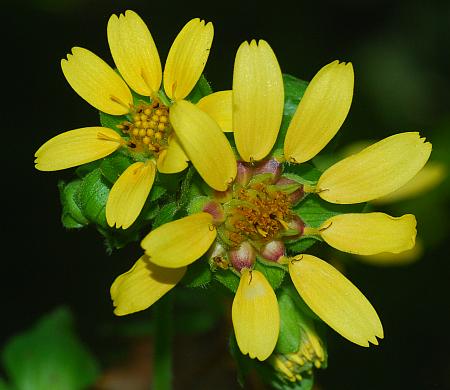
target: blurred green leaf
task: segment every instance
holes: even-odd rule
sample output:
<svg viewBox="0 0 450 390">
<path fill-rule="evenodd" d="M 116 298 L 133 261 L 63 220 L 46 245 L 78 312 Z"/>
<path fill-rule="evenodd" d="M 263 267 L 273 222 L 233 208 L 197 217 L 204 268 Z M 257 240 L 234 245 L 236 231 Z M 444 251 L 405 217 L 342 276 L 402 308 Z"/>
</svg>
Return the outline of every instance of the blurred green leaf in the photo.
<svg viewBox="0 0 450 390">
<path fill-rule="evenodd" d="M 33 328 L 10 339 L 2 352 L 2 358 L 5 369 L 13 387 L 18 390 L 47 390 L 51 389 L 66 390 L 85 389 L 94 382 L 100 372 L 96 360 L 77 337 L 73 328 L 73 318 L 68 308 L 60 308 L 42 317 Z"/>
<path fill-rule="evenodd" d="M 275 291 L 283 281 L 285 275 L 285 271 L 274 263 L 274 265 L 269 265 L 269 262 L 264 262 L 264 264 L 258 260 L 255 264 L 254 268 L 262 273 Z"/>
<path fill-rule="evenodd" d="M 203 259 L 200 259 L 195 262 L 189 266 L 187 271 L 181 282 L 183 284 L 187 287 L 204 287 L 210 283 L 212 279 L 212 273 L 209 266 L 206 261 L 203 261 Z"/>
</svg>

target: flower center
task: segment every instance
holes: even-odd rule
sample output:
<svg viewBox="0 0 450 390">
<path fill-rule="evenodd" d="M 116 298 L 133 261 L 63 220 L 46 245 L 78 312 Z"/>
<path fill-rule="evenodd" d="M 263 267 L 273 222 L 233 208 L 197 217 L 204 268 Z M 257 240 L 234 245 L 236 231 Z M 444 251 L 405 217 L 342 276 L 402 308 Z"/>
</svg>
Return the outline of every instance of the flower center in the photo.
<svg viewBox="0 0 450 390">
<path fill-rule="evenodd" d="M 121 123 L 118 127 L 126 134 L 130 137 L 128 144 L 129 147 L 139 152 L 149 153 L 157 156 L 163 150 L 167 148 L 168 142 L 168 138 L 172 130 L 169 120 L 169 108 L 156 100 L 149 104 L 141 104 L 134 108 L 131 114 L 132 121 L 126 121 Z"/>
<path fill-rule="evenodd" d="M 287 227 L 287 221 L 292 218 L 291 205 L 288 194 L 276 190 L 264 183 L 258 183 L 245 188 L 239 188 L 233 195 L 236 206 L 230 209 L 229 216 L 229 220 L 231 229 L 229 237 L 232 242 L 236 245 L 248 239 L 252 241 L 259 242 L 269 241 L 277 237 L 281 231 Z"/>
</svg>

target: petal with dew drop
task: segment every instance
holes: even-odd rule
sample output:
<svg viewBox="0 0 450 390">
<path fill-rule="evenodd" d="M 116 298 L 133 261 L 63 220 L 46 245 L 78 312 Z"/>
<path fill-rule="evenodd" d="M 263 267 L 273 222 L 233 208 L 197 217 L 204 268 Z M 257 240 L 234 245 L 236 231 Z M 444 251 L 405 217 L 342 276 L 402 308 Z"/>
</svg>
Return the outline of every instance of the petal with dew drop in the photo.
<svg viewBox="0 0 450 390">
<path fill-rule="evenodd" d="M 213 39 L 214 31 L 211 21 L 205 25 L 205 21 L 198 18 L 190 21 L 184 26 L 174 41 L 168 55 L 164 70 L 164 89 L 168 97 L 176 101 L 184 98 L 191 92 L 201 75 L 206 64 L 209 54 Z"/>
<path fill-rule="evenodd" d="M 188 164 L 188 158 L 184 152 L 175 134 L 172 134 L 169 139 L 168 145 L 167 149 L 163 150 L 159 154 L 157 162 L 157 167 L 159 172 L 168 174 L 180 172 L 187 168 Z"/>
<path fill-rule="evenodd" d="M 384 337 L 382 324 L 374 308 L 363 294 L 343 275 L 328 263 L 314 256 L 304 254 L 298 256 L 300 260 L 290 260 L 289 269 L 290 276 L 297 290 L 302 298 L 313 311 L 317 315 L 334 330 L 352 342 L 362 346 L 369 347 L 369 342 L 378 345 L 376 337 L 380 338 Z"/>
<path fill-rule="evenodd" d="M 217 233 L 215 226 L 213 224 L 213 218 L 211 214 L 200 212 L 165 224 L 152 231 L 142 240 L 141 245 L 152 262 L 163 267 L 176 268 L 190 264 L 202 256 L 209 248 L 215 240 Z"/>
<path fill-rule="evenodd" d="M 114 226 L 125 229 L 132 225 L 139 215 L 145 203 L 154 181 L 156 170 L 155 164 L 152 160 L 145 163 L 141 162 L 137 162 L 129 166 L 120 176 L 114 184 L 109 194 L 106 206 L 106 217 L 108 224 L 112 227 Z"/>
<path fill-rule="evenodd" d="M 233 82 L 233 124 L 234 136 L 237 148 L 242 159 L 247 162 L 260 160 L 267 156 L 275 143 L 281 123 L 284 105 L 284 88 L 282 74 L 276 56 L 266 41 L 262 40 L 257 43 L 253 39 L 250 44 L 246 42 L 242 43 L 237 52 L 234 65 Z"/>
<path fill-rule="evenodd" d="M 187 101 L 180 101 L 173 104 L 170 110 L 170 121 L 179 140 L 184 150 L 198 172 L 209 186 L 219 191 L 225 191 L 236 176 L 237 170 L 237 164 L 232 149 L 226 137 L 216 122 L 207 114 L 193 104 Z"/>
<path fill-rule="evenodd" d="M 145 254 L 139 259 L 129 271 L 117 277 L 113 283 L 110 290 L 112 300 L 115 307 L 114 313 L 119 316 L 125 315 L 144 310 L 153 304 L 174 287 L 182 278 L 186 271 L 186 267 L 176 268 L 166 268 L 160 267 L 150 262 Z"/>
<path fill-rule="evenodd" d="M 383 213 L 377 212 L 372 213 L 364 213 L 360 214 L 354 213 L 337 215 L 332 217 L 325 221 L 319 229 L 321 237 L 331 246 L 341 251 L 361 255 L 372 255 L 384 252 L 399 253 L 413 248 L 415 244 L 416 233 L 416 220 L 414 215 L 408 214 L 398 217 L 393 217 Z"/>
<path fill-rule="evenodd" d="M 107 33 L 110 50 L 115 63 L 121 75 L 131 88 L 139 94 L 146 96 L 152 96 L 158 92 L 162 81 L 162 71 L 160 59 L 156 46 L 149 30 L 139 15 L 133 11 L 127 10 L 124 15 L 120 13 L 119 17 L 113 14 L 108 21 Z"/>
<path fill-rule="evenodd" d="M 202 98 L 197 102 L 197 106 L 215 120 L 222 130 L 224 132 L 232 132 L 232 90 L 226 90 L 224 91 L 220 91 L 207 95 Z"/>
<path fill-rule="evenodd" d="M 256 358 L 261 361 L 267 359 L 272 353 L 276 345 L 279 333 L 280 325 L 280 317 L 277 299 L 273 289 L 262 273 L 256 270 L 243 269 L 239 285 L 232 306 L 232 320 L 237 342 L 240 349 L 244 355 L 248 354 L 252 358 Z"/>
<path fill-rule="evenodd" d="M 43 171 L 54 171 L 73 167 L 97 160 L 106 156 L 112 153 L 122 145 L 123 141 L 119 134 L 112 129 L 101 127 L 87 127 L 64 132 L 52 138 L 45 143 L 35 152 L 35 158 L 36 169 Z"/>
<path fill-rule="evenodd" d="M 352 63 L 341 63 L 334 61 L 321 69 L 314 77 L 309 84 L 292 119 L 287 131 L 284 144 L 284 152 L 286 160 L 300 163 L 310 160 L 322 150 L 337 133 L 349 112 L 353 96 L 354 76 Z"/>
<path fill-rule="evenodd" d="M 321 198 L 332 203 L 347 204 L 365 202 L 384 196 L 396 190 L 408 182 L 420 171 L 427 161 L 430 155 L 432 147 L 430 143 L 421 138 L 418 132 L 408 132 L 394 135 L 386 138 L 364 149 L 360 152 L 342 160 L 327 169 L 321 176 L 317 184 L 317 191 Z"/>
<path fill-rule="evenodd" d="M 67 54 L 67 60 L 61 60 L 61 66 L 65 77 L 75 92 L 95 108 L 103 112 L 113 115 L 123 115 L 128 113 L 133 102 L 132 96 L 128 87 L 121 77 L 105 62 L 93 53 L 86 49 L 78 47 L 74 47 L 71 54 Z"/>
</svg>

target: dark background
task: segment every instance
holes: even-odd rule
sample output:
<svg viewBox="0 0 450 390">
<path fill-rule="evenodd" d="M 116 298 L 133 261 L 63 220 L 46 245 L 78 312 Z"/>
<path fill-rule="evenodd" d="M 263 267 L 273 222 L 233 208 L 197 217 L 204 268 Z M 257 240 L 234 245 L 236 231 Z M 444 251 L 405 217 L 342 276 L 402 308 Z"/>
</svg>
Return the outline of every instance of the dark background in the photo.
<svg viewBox="0 0 450 390">
<path fill-rule="evenodd" d="M 140 1 L 115 2 L 79 0 L 35 0 L 15 6 L 3 6 L 3 63 L 6 68 L 2 76 L 3 159 L 3 208 L 7 214 L 3 225 L 2 318 L 1 343 L 30 326 L 42 315 L 61 304 L 67 304 L 73 311 L 81 337 L 99 358 L 105 369 L 113 362 L 114 340 L 109 340 L 108 325 L 126 320 L 113 317 L 108 289 L 115 277 L 129 268 L 140 253 L 137 246 L 106 255 L 101 237 L 92 229 L 75 232 L 65 230 L 60 223 L 58 180 L 70 176 L 70 172 L 42 173 L 33 169 L 33 154 L 42 143 L 64 130 L 98 124 L 98 113 L 71 90 L 60 71 L 60 61 L 73 46 L 83 46 L 93 51 L 112 65 L 106 38 L 106 25 L 110 14 L 133 9 L 147 22 L 163 59 L 180 28 L 193 16 L 214 22 L 215 38 L 205 73 L 216 89 L 230 89 L 234 55 L 242 40 L 261 38 L 267 40 L 275 51 L 283 71 L 309 81 L 323 65 L 336 59 L 352 62 L 355 70 L 355 93 L 351 111 L 341 131 L 341 145 L 360 139 L 379 139 L 400 131 L 420 131 L 433 143 L 436 153 L 433 158 L 448 162 L 450 122 L 450 6 L 448 1 L 307 1 L 262 3 L 250 0 L 246 3 L 189 1 L 180 2 Z M 423 259 L 407 267 L 381 268 L 355 263 L 348 267 L 347 273 L 377 308 L 384 325 L 386 336 L 379 347 L 364 349 L 346 341 L 333 332 L 329 332 L 329 369 L 319 372 L 317 382 L 321 389 L 450 389 L 449 296 L 450 276 L 447 223 L 449 212 L 448 203 L 434 204 L 430 202 L 420 209 L 441 217 L 440 223 L 418 224 L 430 238 Z M 203 365 L 200 376 L 180 384 L 179 388 L 234 388 L 233 365 L 220 370 L 197 353 L 188 353 L 194 339 L 204 349 L 211 335 L 221 340 L 212 343 L 226 344 L 225 335 L 220 330 L 202 337 L 181 339 L 182 350 L 176 366 L 181 378 L 187 362 Z M 448 191 L 448 186 L 443 185 L 435 191 Z M 228 355 L 225 348 L 218 353 Z"/>
</svg>

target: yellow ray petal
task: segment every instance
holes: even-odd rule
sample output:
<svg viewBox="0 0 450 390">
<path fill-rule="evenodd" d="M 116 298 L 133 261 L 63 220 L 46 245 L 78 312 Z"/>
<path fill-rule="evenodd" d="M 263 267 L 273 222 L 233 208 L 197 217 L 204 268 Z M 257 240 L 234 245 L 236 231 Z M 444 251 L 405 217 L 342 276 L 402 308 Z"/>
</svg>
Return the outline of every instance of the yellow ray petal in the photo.
<svg viewBox="0 0 450 390">
<path fill-rule="evenodd" d="M 235 60 L 233 78 L 233 129 L 237 148 L 241 157 L 244 161 L 261 160 L 270 152 L 275 142 L 281 123 L 284 104 L 284 89 L 281 70 L 275 55 L 268 43 L 261 39 L 258 44 L 253 39 L 250 44 L 246 42 L 242 43 L 237 52 Z"/>
<path fill-rule="evenodd" d="M 387 195 L 373 201 L 378 204 L 385 204 L 400 201 L 418 196 L 427 192 L 438 186 L 443 181 L 446 176 L 447 172 L 446 166 L 444 164 L 436 162 L 429 162 L 408 182 L 406 184 L 395 191 Z"/>
<path fill-rule="evenodd" d="M 124 15 L 120 13 L 120 16 L 112 15 L 109 20 L 107 30 L 108 40 L 112 56 L 119 71 L 130 87 L 139 94 L 146 96 L 150 96 L 158 92 L 162 79 L 162 70 L 159 55 L 153 39 L 146 25 L 140 17 L 133 11 L 127 10 Z"/>
<path fill-rule="evenodd" d="M 184 152 L 175 134 L 172 134 L 169 140 L 168 147 L 159 154 L 157 163 L 157 167 L 159 172 L 168 174 L 180 172 L 187 168 L 188 164 L 187 165 L 188 158 Z"/>
<path fill-rule="evenodd" d="M 284 145 L 285 160 L 300 163 L 309 160 L 322 150 L 335 135 L 344 121 L 349 111 L 353 96 L 354 76 L 352 64 L 341 63 L 334 61 L 321 69 L 314 77 L 308 86 L 292 119 L 287 132 Z"/>
<path fill-rule="evenodd" d="M 431 153 L 431 144 L 423 138 L 416 132 L 407 132 L 394 135 L 386 138 L 368 147 L 356 154 L 342 160 L 327 169 L 320 178 L 317 185 L 317 190 L 321 198 L 332 203 L 349 204 L 369 201 L 391 193 L 405 184 L 415 176 L 426 163 Z"/>
<path fill-rule="evenodd" d="M 216 122 L 207 114 L 190 102 L 184 101 L 178 101 L 170 109 L 170 121 L 179 140 L 184 150 L 198 172 L 209 186 L 219 191 L 225 191 L 236 176 L 237 170 L 237 164 L 232 150 L 225 136 Z"/>
<path fill-rule="evenodd" d="M 68 168 L 84 164 L 104 157 L 112 153 L 122 145 L 122 140 L 119 134 L 111 129 L 102 127 L 86 127 L 65 132 L 54 137 L 45 143 L 36 151 L 35 156 L 36 169 L 43 171 L 54 171 Z"/>
<path fill-rule="evenodd" d="M 197 106 L 202 110 L 208 114 L 214 119 L 224 132 L 232 132 L 232 90 L 226 90 L 213 93 L 204 97 L 198 101 Z"/>
<path fill-rule="evenodd" d="M 274 349 L 278 338 L 280 325 L 280 318 L 278 304 L 276 296 L 271 286 L 260 271 L 244 269 L 240 281 L 232 306 L 232 320 L 237 342 L 240 349 L 244 355 L 248 354 L 252 358 L 256 358 L 261 361 L 265 360 L 270 356 Z"/>
<path fill-rule="evenodd" d="M 198 18 L 190 21 L 184 26 L 174 41 L 168 55 L 164 71 L 164 89 L 168 97 L 176 101 L 184 98 L 190 93 L 200 77 L 206 64 L 212 43 L 214 31 L 211 21 L 205 25 L 205 21 Z"/>
<path fill-rule="evenodd" d="M 410 249 L 415 245 L 416 229 L 416 220 L 413 215 L 407 214 L 397 218 L 383 213 L 375 212 L 374 213 L 356 214 L 342 214 L 329 218 L 319 229 L 321 237 L 331 246 L 341 251 L 351 253 L 363 255 L 372 255 L 384 252 L 399 253 Z"/>
<path fill-rule="evenodd" d="M 119 316 L 125 315 L 144 310 L 153 304 L 176 285 L 182 278 L 186 271 L 186 267 L 171 269 L 160 267 L 150 262 L 145 254 L 139 259 L 129 271 L 117 277 L 113 283 L 110 290 L 112 300 L 115 307 L 114 313 Z"/>
<path fill-rule="evenodd" d="M 349 340 L 361 346 L 369 347 L 369 342 L 378 345 L 376 337 L 384 338 L 382 325 L 374 308 L 361 292 L 344 276 L 328 263 L 316 257 L 304 254 L 299 261 L 292 260 L 289 265 L 289 272 L 292 280 L 298 292 L 309 307 L 326 323 L 337 332 Z"/>
<path fill-rule="evenodd" d="M 105 62 L 93 53 L 86 49 L 78 47 L 74 47 L 71 54 L 67 54 L 67 60 L 61 60 L 61 65 L 64 75 L 71 86 L 81 97 L 94 107 L 103 112 L 113 115 L 123 115 L 128 113 L 133 102 L 131 93 L 127 85 L 117 73 Z"/>
<path fill-rule="evenodd" d="M 209 213 L 201 212 L 183 218 L 163 225 L 152 231 L 142 240 L 141 245 L 152 262 L 163 267 L 176 268 L 190 264 L 202 256 L 207 251 L 214 241 L 217 233 L 213 223 L 213 217 Z"/>
<path fill-rule="evenodd" d="M 145 163 L 141 162 L 137 162 L 129 166 L 120 176 L 114 184 L 109 194 L 106 206 L 106 218 L 109 226 L 126 229 L 134 222 L 139 215 L 143 207 L 154 182 L 156 168 L 153 161 L 149 161 Z"/>
</svg>

